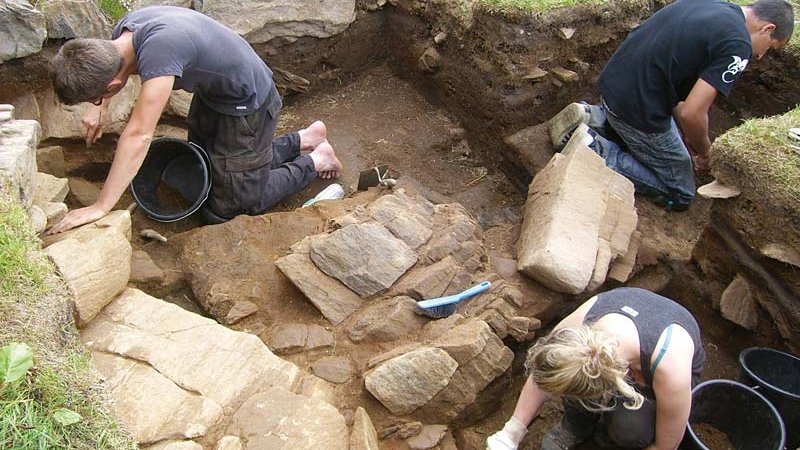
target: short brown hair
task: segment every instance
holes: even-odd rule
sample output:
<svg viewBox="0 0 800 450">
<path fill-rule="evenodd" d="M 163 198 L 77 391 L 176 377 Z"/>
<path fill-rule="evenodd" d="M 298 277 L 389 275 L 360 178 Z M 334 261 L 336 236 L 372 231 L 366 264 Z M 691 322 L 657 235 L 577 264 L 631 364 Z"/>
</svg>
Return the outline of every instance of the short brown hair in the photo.
<svg viewBox="0 0 800 450">
<path fill-rule="evenodd" d="M 112 81 L 123 65 L 123 59 L 112 42 L 107 40 L 79 38 L 71 40 L 65 43 L 50 63 L 50 71 L 54 89 L 59 98 L 64 104 L 71 105 L 98 99 L 105 94 L 107 84 Z"/>
</svg>

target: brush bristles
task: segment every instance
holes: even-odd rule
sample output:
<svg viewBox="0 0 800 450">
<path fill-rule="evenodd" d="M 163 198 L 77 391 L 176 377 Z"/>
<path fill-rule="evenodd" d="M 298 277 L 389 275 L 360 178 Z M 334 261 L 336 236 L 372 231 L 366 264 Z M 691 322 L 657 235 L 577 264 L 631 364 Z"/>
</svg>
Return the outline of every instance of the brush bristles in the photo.
<svg viewBox="0 0 800 450">
<path fill-rule="evenodd" d="M 427 316 L 436 319 L 444 318 L 449 316 L 453 314 L 456 310 L 456 302 L 451 304 L 445 305 L 429 308 L 422 308 L 418 306 L 415 311 L 419 314 Z"/>
</svg>

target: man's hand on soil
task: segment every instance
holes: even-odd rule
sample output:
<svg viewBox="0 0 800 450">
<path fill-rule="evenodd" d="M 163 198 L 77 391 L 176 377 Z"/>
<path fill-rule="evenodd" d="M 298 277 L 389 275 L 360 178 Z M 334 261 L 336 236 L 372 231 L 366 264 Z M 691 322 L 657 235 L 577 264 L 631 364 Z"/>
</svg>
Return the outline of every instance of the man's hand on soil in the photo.
<svg viewBox="0 0 800 450">
<path fill-rule="evenodd" d="M 98 220 L 108 214 L 105 210 L 96 204 L 90 206 L 71 211 L 60 221 L 46 232 L 46 235 L 51 235 L 66 231 L 75 227 Z"/>
</svg>

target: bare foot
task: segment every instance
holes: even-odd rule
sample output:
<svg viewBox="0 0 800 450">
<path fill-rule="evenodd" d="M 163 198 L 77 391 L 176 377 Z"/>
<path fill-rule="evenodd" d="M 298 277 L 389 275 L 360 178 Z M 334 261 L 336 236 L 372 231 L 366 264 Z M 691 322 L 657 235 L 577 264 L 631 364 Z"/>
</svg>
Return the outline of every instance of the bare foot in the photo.
<svg viewBox="0 0 800 450">
<path fill-rule="evenodd" d="M 314 162 L 315 170 L 317 171 L 320 178 L 327 179 L 338 178 L 340 172 L 343 166 L 336 156 L 334 150 L 327 140 L 321 143 L 309 154 Z"/>
<path fill-rule="evenodd" d="M 300 139 L 300 147 L 301 151 L 311 151 L 327 140 L 327 130 L 325 124 L 321 121 L 315 121 L 306 128 L 299 131 Z"/>
</svg>

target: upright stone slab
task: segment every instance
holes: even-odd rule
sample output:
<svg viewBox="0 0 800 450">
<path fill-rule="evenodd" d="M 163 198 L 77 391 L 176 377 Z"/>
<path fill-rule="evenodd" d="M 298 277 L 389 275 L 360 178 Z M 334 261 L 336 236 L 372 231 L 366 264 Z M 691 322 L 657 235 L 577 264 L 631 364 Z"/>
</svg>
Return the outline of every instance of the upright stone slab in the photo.
<svg viewBox="0 0 800 450">
<path fill-rule="evenodd" d="M 368 414 L 364 408 L 359 406 L 354 414 L 353 423 L 350 439 L 350 450 L 379 450 L 380 448 L 377 433 L 371 420 Z"/>
<path fill-rule="evenodd" d="M 27 210 L 33 204 L 36 170 L 36 148 L 41 137 L 41 130 L 38 122 L 27 120 L 13 120 L 0 121 L 0 181 L 11 189 L 11 193 L 22 205 Z"/>
<path fill-rule="evenodd" d="M 99 228 L 90 224 L 83 227 L 85 232 L 63 240 L 45 248 L 45 251 L 54 262 L 60 274 L 74 295 L 76 322 L 79 327 L 87 325 L 100 311 L 107 304 L 126 287 L 130 277 L 132 248 L 128 239 L 113 228 Z"/>
<path fill-rule="evenodd" d="M 605 166 L 604 160 L 587 147 L 581 146 L 566 154 L 556 154 L 550 162 L 534 179 L 530 185 L 520 237 L 517 244 L 518 258 L 517 269 L 555 291 L 576 294 L 582 292 L 587 288 L 596 270 L 603 270 L 603 279 L 609 265 L 604 263 L 604 269 L 596 269 L 598 254 L 604 234 L 608 235 L 605 245 L 611 246 L 610 241 L 619 242 L 620 238 L 614 237 L 618 216 L 608 216 L 610 184 L 614 189 L 625 184 L 617 180 L 621 176 Z M 630 229 L 629 220 L 625 218 L 623 229 Z"/>
<path fill-rule="evenodd" d="M 754 330 L 758 323 L 758 315 L 757 306 L 749 283 L 745 278 L 739 275 L 728 285 L 722 294 L 720 302 L 720 311 L 723 317 L 730 321 L 739 325 L 748 330 Z"/>
<path fill-rule="evenodd" d="M 30 55 L 40 51 L 43 43 L 47 36 L 45 25 L 45 15 L 25 0 L 4 0 L 0 5 L 0 63 L 13 59 Z"/>
</svg>

